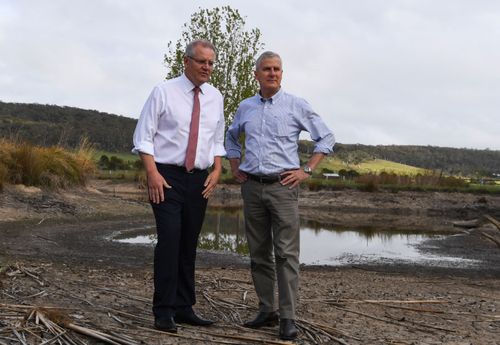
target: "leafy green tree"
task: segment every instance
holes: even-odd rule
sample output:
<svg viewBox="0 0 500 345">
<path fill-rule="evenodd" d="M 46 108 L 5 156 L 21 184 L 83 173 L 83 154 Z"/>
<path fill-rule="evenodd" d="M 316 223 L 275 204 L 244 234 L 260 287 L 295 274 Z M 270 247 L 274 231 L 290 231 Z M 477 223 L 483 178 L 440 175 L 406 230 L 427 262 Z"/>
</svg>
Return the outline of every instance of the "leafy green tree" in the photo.
<svg viewBox="0 0 500 345">
<path fill-rule="evenodd" d="M 111 156 L 109 160 L 108 170 L 125 170 L 128 168 L 126 163 L 125 163 L 123 159 L 120 158 L 115 156 Z"/>
<path fill-rule="evenodd" d="M 109 159 L 107 155 L 101 155 L 100 160 L 99 158 L 98 166 L 102 169 L 109 169 Z"/>
<path fill-rule="evenodd" d="M 247 32 L 244 27 L 246 22 L 237 9 L 233 9 L 229 6 L 224 6 L 211 9 L 200 9 L 191 16 L 191 21 L 183 25 L 182 37 L 174 44 L 171 40 L 168 44 L 169 51 L 163 59 L 169 71 L 166 78 L 178 77 L 183 72 L 183 54 L 188 43 L 196 39 L 207 39 L 216 47 L 217 55 L 215 67 L 211 77 L 210 83 L 219 89 L 224 97 L 224 110 L 227 126 L 232 120 L 239 103 L 244 99 L 257 93 L 258 85 L 253 75 L 256 54 L 263 48 L 264 44 L 260 42 L 261 34 L 257 27 Z"/>
</svg>

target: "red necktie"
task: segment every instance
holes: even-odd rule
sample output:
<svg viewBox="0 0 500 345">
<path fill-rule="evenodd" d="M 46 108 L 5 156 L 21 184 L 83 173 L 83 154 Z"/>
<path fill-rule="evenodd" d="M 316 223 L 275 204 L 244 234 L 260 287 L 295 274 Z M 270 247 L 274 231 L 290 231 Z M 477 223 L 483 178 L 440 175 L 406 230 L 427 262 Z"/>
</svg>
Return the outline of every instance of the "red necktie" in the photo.
<svg viewBox="0 0 500 345">
<path fill-rule="evenodd" d="M 189 136 L 186 154 L 185 162 L 185 166 L 187 171 L 191 171 L 194 167 L 198 137 L 199 127 L 200 109 L 199 94 L 200 88 L 197 86 L 193 89 L 194 93 L 193 108 L 192 113 Z"/>
</svg>

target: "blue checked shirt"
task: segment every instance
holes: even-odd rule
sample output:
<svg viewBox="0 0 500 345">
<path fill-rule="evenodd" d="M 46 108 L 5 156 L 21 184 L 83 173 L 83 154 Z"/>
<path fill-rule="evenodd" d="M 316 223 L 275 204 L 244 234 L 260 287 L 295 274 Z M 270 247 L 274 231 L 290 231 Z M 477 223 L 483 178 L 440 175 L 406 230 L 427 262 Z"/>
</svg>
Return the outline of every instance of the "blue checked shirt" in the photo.
<svg viewBox="0 0 500 345">
<path fill-rule="evenodd" d="M 240 134 L 244 133 L 245 139 L 245 156 L 239 168 L 245 172 L 257 175 L 275 175 L 285 171 L 300 168 L 300 162 L 298 152 L 298 141 L 301 131 L 309 132 L 312 140 L 316 142 L 313 153 L 321 153 L 328 154 L 332 152 L 335 141 L 333 133 L 305 100 L 287 93 L 281 90 L 271 98 L 265 100 L 258 94 L 241 102 L 231 125 L 226 134 L 226 146 L 227 158 L 241 158 L 242 147 L 239 141 Z"/>
</svg>

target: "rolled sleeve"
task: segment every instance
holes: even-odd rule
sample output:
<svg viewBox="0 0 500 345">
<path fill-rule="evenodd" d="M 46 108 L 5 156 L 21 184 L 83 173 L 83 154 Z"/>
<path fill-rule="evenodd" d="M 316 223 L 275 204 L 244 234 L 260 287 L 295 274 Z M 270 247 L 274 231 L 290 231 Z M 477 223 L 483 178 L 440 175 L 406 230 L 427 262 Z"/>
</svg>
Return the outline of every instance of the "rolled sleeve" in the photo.
<svg viewBox="0 0 500 345">
<path fill-rule="evenodd" d="M 309 104 L 305 100 L 301 100 L 300 105 L 302 109 L 302 113 L 301 120 L 303 128 L 310 133 L 311 139 L 316 143 L 313 152 L 316 153 L 320 153 L 329 154 L 333 152 L 333 148 L 335 143 L 335 137 L 333 133 L 327 126 L 319 115 L 313 111 Z"/>
<path fill-rule="evenodd" d="M 223 110 L 221 110 L 221 114 L 218 122 L 215 135 L 214 156 L 219 156 L 223 157 L 226 156 L 226 151 L 224 145 L 224 137 L 225 121 L 224 117 Z"/>
<path fill-rule="evenodd" d="M 226 156 L 228 159 L 237 158 L 241 158 L 241 145 L 239 141 L 240 130 L 238 112 L 237 112 L 235 116 L 234 121 L 228 129 L 226 135 L 226 142 L 225 146 L 226 150 Z"/>
<path fill-rule="evenodd" d="M 130 151 L 135 154 L 144 153 L 149 155 L 154 156 L 154 147 L 152 143 L 142 142 L 138 142 L 140 143 L 135 143 L 135 145 L 133 149 Z"/>
<path fill-rule="evenodd" d="M 162 111 L 163 97 L 159 89 L 155 87 L 148 98 L 141 112 L 133 137 L 134 148 L 132 150 L 133 153 L 143 153 L 154 156 L 154 137 L 158 128 L 158 120 Z"/>
<path fill-rule="evenodd" d="M 325 136 L 318 140 L 315 145 L 314 148 L 313 152 L 316 153 L 323 153 L 327 155 L 333 153 L 334 151 L 335 138 L 333 133 L 331 132 Z"/>
</svg>

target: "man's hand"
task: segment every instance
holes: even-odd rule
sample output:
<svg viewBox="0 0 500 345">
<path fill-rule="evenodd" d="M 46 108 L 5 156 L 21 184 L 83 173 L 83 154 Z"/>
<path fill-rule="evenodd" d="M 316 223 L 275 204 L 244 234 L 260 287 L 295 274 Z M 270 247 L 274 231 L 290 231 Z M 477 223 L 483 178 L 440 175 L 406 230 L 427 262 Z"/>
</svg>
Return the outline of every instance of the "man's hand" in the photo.
<svg viewBox="0 0 500 345">
<path fill-rule="evenodd" d="M 204 183 L 205 188 L 202 193 L 203 197 L 207 199 L 210 197 L 215 188 L 218 183 L 221 174 L 221 170 L 220 168 L 218 169 L 214 169 L 207 177 Z"/>
<path fill-rule="evenodd" d="M 245 172 L 242 171 L 238 169 L 236 171 L 232 171 L 232 175 L 235 180 L 239 183 L 244 183 L 248 178 Z"/>
<path fill-rule="evenodd" d="M 248 178 L 245 172 L 239 170 L 240 160 L 239 158 L 230 158 L 229 160 L 232 174 L 233 178 L 239 183 L 244 183 L 247 179 Z"/>
<path fill-rule="evenodd" d="M 172 188 L 166 181 L 160 173 L 158 172 L 153 156 L 145 153 L 140 152 L 140 156 L 146 171 L 148 188 L 148 192 L 150 201 L 156 204 L 163 202 L 165 198 L 164 193 L 164 188 Z"/>
<path fill-rule="evenodd" d="M 149 172 L 147 175 L 148 187 L 148 192 L 150 201 L 157 204 L 165 200 L 164 192 L 164 188 L 171 188 L 171 187 L 157 170 Z"/>
<path fill-rule="evenodd" d="M 289 185 L 290 190 L 291 189 L 297 186 L 303 181 L 309 178 L 311 176 L 305 172 L 301 169 L 296 169 L 298 170 L 292 170 L 286 171 L 280 174 L 283 179 L 279 182 L 283 185 Z"/>
</svg>

